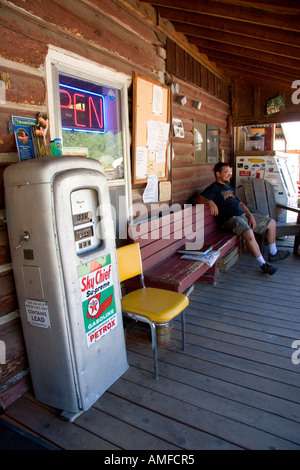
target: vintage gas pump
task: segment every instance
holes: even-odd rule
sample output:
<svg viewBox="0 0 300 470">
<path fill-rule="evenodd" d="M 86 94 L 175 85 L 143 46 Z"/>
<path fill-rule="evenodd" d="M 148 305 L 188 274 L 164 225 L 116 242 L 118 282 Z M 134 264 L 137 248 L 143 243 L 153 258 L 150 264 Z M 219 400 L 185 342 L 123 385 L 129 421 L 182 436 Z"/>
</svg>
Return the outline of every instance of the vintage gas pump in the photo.
<svg viewBox="0 0 300 470">
<path fill-rule="evenodd" d="M 4 177 L 7 220 L 13 267 L 22 325 L 35 397 L 40 401 L 61 410 L 63 418 L 72 420 L 92 405 L 128 368 L 120 302 L 120 289 L 116 258 L 114 230 L 110 207 L 108 186 L 100 163 L 89 158 L 61 156 L 31 160 L 11 165 L 5 171 Z"/>
</svg>

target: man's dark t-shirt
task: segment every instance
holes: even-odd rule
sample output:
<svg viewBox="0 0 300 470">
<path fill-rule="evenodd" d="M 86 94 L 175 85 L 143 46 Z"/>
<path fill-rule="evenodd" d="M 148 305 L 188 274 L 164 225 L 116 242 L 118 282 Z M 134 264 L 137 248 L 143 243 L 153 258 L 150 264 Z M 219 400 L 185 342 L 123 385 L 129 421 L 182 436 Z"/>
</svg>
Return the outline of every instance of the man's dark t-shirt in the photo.
<svg viewBox="0 0 300 470">
<path fill-rule="evenodd" d="M 204 190 L 201 194 L 204 198 L 211 200 L 217 205 L 219 212 L 218 216 L 216 216 L 217 222 L 220 227 L 229 219 L 234 216 L 239 216 L 245 213 L 240 205 L 240 199 L 236 195 L 233 188 L 230 185 L 217 182 L 214 182 Z"/>
</svg>

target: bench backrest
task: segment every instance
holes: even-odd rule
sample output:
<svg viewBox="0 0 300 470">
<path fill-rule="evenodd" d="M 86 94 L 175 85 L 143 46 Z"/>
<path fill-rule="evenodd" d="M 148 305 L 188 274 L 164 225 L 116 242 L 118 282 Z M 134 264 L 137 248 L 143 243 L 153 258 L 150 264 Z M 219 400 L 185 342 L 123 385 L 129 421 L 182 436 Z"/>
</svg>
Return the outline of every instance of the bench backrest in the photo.
<svg viewBox="0 0 300 470">
<path fill-rule="evenodd" d="M 194 206 L 188 206 L 181 210 L 163 215 L 160 217 L 130 225 L 128 231 L 130 240 L 140 244 L 141 253 L 143 264 L 143 268 L 145 271 L 171 255 L 181 248 L 185 248 L 186 243 L 190 244 L 195 242 L 199 245 L 197 249 L 201 249 L 205 238 L 217 230 L 216 219 L 211 215 L 208 207 L 200 204 Z"/>
</svg>

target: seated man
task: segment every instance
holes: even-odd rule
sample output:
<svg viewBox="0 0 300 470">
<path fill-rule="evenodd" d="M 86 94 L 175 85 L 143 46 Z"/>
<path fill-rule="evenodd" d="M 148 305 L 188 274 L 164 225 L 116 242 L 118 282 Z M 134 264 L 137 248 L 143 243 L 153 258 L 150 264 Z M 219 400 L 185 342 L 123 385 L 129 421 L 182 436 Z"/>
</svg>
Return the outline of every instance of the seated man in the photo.
<svg viewBox="0 0 300 470">
<path fill-rule="evenodd" d="M 226 163 L 220 162 L 215 165 L 214 170 L 216 181 L 206 188 L 195 200 L 196 203 L 205 204 L 209 206 L 211 214 L 216 216 L 219 227 L 224 230 L 229 230 L 241 236 L 245 239 L 247 248 L 250 252 L 257 260 L 263 273 L 273 274 L 277 271 L 277 267 L 266 262 L 261 252 L 255 237 L 254 233 L 261 234 L 266 230 L 266 239 L 269 245 L 269 254 L 268 261 L 272 262 L 286 258 L 291 254 L 288 250 L 278 251 L 276 244 L 276 222 L 272 219 L 266 216 L 255 215 L 251 214 L 247 207 L 239 200 L 230 184 L 230 180 L 232 173 L 230 166 Z"/>
</svg>

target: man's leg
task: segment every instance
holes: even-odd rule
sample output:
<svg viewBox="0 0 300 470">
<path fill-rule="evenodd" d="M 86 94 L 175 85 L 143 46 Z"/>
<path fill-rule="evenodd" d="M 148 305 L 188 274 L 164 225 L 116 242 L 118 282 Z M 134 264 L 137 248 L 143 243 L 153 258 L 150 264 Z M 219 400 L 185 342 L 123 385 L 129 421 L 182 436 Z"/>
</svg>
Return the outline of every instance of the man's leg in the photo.
<svg viewBox="0 0 300 470">
<path fill-rule="evenodd" d="M 252 230 L 250 229 L 243 234 L 244 240 L 245 238 L 247 248 L 250 253 L 256 258 L 260 257 L 261 256 L 261 252 L 259 246 L 257 242 L 254 234 Z"/>
<path fill-rule="evenodd" d="M 261 252 L 253 231 L 248 224 L 246 216 L 235 216 L 227 221 L 224 225 L 223 229 L 232 231 L 245 239 L 247 248 L 250 253 L 254 256 L 258 263 L 263 273 L 267 273 L 271 275 L 277 271 L 277 267 L 269 264 L 265 261 L 263 256 Z"/>
<path fill-rule="evenodd" d="M 271 275 L 275 273 L 277 271 L 277 267 L 276 266 L 272 266 L 266 262 L 261 252 L 258 244 L 255 237 L 254 233 L 252 229 L 248 229 L 247 231 L 243 233 L 243 236 L 246 242 L 246 245 L 248 250 L 255 258 L 259 264 L 262 271 Z"/>
<path fill-rule="evenodd" d="M 290 256 L 291 252 L 288 250 L 279 250 L 277 249 L 276 240 L 276 224 L 275 220 L 271 219 L 266 229 L 266 239 L 269 246 L 269 255 L 268 260 L 272 262 L 276 261 L 280 259 L 284 259 Z"/>
<path fill-rule="evenodd" d="M 276 243 L 276 224 L 275 220 L 271 219 L 267 226 L 266 231 L 266 239 L 269 245 Z"/>
</svg>

